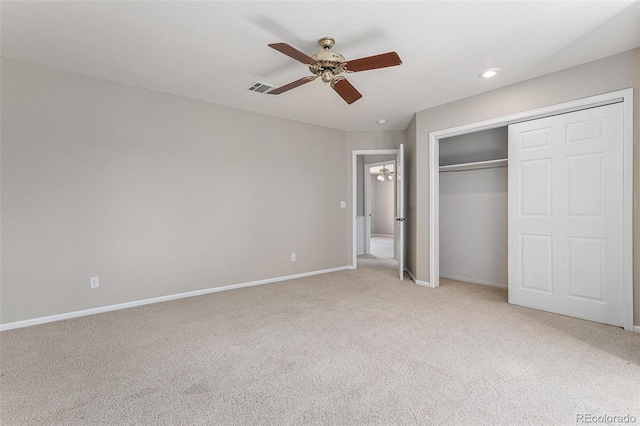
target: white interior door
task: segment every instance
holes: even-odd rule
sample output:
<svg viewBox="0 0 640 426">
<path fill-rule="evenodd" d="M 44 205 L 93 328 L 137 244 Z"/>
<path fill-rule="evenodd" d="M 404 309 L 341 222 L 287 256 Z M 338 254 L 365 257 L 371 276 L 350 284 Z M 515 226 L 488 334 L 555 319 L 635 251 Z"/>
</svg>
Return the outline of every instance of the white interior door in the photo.
<svg viewBox="0 0 640 426">
<path fill-rule="evenodd" d="M 405 239 L 405 207 L 404 202 L 405 198 L 404 171 L 404 148 L 402 143 L 399 148 L 396 160 L 396 203 L 395 225 L 394 229 L 395 233 L 396 251 L 399 276 L 402 281 L 404 278 L 405 261 L 404 257 Z"/>
<path fill-rule="evenodd" d="M 508 188 L 509 244 L 508 255 L 510 303 L 623 327 L 623 105 L 619 103 L 516 124 L 509 126 L 509 181 Z"/>
<path fill-rule="evenodd" d="M 364 241 L 365 239 L 364 248 L 364 255 L 371 255 L 371 213 L 370 186 L 371 166 L 365 164 L 363 168 L 363 177 L 364 199 Z"/>
</svg>

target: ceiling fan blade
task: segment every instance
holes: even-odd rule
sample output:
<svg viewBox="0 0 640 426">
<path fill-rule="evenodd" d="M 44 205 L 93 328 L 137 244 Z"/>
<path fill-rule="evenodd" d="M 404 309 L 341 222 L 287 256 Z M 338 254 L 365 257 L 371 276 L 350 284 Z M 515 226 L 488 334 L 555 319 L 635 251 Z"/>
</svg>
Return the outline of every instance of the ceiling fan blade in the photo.
<svg viewBox="0 0 640 426">
<path fill-rule="evenodd" d="M 396 52 L 388 52 L 388 53 L 367 57 L 349 61 L 346 61 L 346 70 L 352 72 L 356 72 L 381 68 L 395 66 L 402 64 L 401 60 Z"/>
<path fill-rule="evenodd" d="M 300 86 L 314 80 L 317 76 L 307 76 L 295 81 L 280 87 L 267 92 L 267 94 L 277 95 Z"/>
<path fill-rule="evenodd" d="M 351 104 L 361 98 L 362 96 L 355 88 L 353 85 L 343 78 L 339 78 L 334 81 L 331 85 L 336 92 L 348 103 L 346 104 Z"/>
<path fill-rule="evenodd" d="M 316 65 L 317 61 L 304 53 L 285 43 L 277 43 L 273 44 L 269 44 L 268 46 L 306 65 Z"/>
</svg>

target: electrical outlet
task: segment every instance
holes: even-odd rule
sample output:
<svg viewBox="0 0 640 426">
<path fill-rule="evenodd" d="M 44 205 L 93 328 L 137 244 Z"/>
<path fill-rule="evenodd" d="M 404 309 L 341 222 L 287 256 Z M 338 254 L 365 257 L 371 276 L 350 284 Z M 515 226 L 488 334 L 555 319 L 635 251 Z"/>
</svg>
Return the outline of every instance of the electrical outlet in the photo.
<svg viewBox="0 0 640 426">
<path fill-rule="evenodd" d="M 95 277 L 90 277 L 90 288 L 98 288 L 99 286 L 99 279 L 96 275 Z"/>
<path fill-rule="evenodd" d="M 294 262 L 296 261 L 296 255 L 297 254 L 293 253 L 291 255 L 291 261 Z"/>
</svg>

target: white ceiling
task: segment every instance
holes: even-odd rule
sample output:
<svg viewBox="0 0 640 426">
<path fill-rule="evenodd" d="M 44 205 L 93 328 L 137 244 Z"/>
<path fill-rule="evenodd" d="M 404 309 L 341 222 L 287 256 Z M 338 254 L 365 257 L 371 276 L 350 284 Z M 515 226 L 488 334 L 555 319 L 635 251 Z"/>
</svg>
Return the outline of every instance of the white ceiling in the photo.
<svg viewBox="0 0 640 426">
<path fill-rule="evenodd" d="M 178 1 L 68 2 L 1 1 L 1 56 L 267 114 L 347 131 L 360 130 L 405 129 L 415 112 L 627 50 L 640 46 L 640 1 L 530 1 L 410 2 L 388 1 L 322 2 L 223 1 L 193 2 Z M 396 67 L 349 74 L 349 80 L 364 96 L 349 106 L 330 88 L 318 80 L 278 96 L 258 94 L 246 90 L 256 80 L 280 86 L 310 74 L 307 67 L 266 46 L 270 43 L 285 42 L 308 54 L 316 53 L 318 38 L 329 35 L 336 39 L 335 49 L 349 60 L 396 50 L 404 63 Z M 500 67 L 504 71 L 492 80 L 478 79 L 477 74 L 489 67 Z M 389 123 L 383 127 L 374 123 L 383 117 Z"/>
</svg>

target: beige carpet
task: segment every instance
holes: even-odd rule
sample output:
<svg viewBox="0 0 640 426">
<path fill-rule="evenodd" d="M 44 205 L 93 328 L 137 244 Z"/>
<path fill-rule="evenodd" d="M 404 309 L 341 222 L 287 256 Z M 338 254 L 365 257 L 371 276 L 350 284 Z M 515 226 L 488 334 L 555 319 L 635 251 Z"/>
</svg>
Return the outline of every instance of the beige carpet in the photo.
<svg viewBox="0 0 640 426">
<path fill-rule="evenodd" d="M 108 425 L 301 424 L 576 424 L 576 414 L 634 415 L 640 423 L 640 336 L 622 329 L 508 305 L 505 290 L 445 280 L 439 289 L 424 288 L 407 281 L 396 281 L 392 263 L 362 258 L 361 269 L 224 292 L 9 331 L 0 334 L 0 422 L 4 425 Z"/>
</svg>

